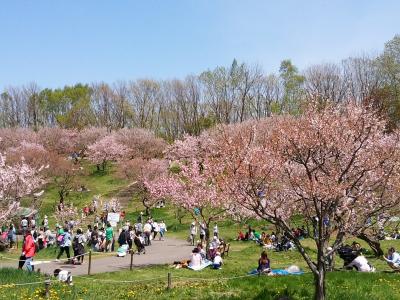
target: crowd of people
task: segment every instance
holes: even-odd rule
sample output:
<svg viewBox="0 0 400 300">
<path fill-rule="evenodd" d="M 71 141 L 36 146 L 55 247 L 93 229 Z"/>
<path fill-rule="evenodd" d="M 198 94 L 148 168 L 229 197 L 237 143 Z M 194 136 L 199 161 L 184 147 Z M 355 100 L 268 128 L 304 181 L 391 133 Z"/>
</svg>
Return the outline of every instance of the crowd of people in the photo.
<svg viewBox="0 0 400 300">
<path fill-rule="evenodd" d="M 195 220 L 190 224 L 189 231 L 188 241 L 192 246 L 196 245 L 193 250 L 188 260 L 174 262 L 174 267 L 179 268 L 189 268 L 195 270 L 200 270 L 211 265 L 215 269 L 220 269 L 222 265 L 223 261 L 222 257 L 226 251 L 227 244 L 225 242 L 219 235 L 219 230 L 218 225 L 216 222 L 212 228 L 213 234 L 211 238 L 208 226 L 204 223 L 199 223 Z"/>
<path fill-rule="evenodd" d="M 31 222 L 24 218 L 21 221 L 21 229 L 23 237 L 23 242 L 22 253 L 20 257 L 19 268 L 25 267 L 32 272 L 34 268 L 32 262 L 35 254 L 43 249 L 50 247 L 59 247 L 56 261 L 58 261 L 65 255 L 67 259 L 67 263 L 76 264 L 82 264 L 87 250 L 90 249 L 95 252 L 117 252 L 118 256 L 124 256 L 131 251 L 141 254 L 145 254 L 145 248 L 151 245 L 152 240 L 158 239 L 160 241 L 164 240 L 165 235 L 167 231 L 167 226 L 163 220 L 157 221 L 150 216 L 145 220 L 141 212 L 135 223 L 131 224 L 129 220 L 122 221 L 115 227 L 104 218 L 95 218 L 94 223 L 87 225 L 86 231 L 76 226 L 74 220 L 66 221 L 62 226 L 57 223 L 54 230 L 50 229 L 47 216 L 44 217 L 41 226 L 37 227 L 35 222 Z M 17 231 L 14 225 L 10 224 L 8 228 L 2 227 L 2 234 L 9 237 L 10 248 L 13 247 L 16 241 Z"/>
<path fill-rule="evenodd" d="M 249 226 L 247 231 L 244 233 L 241 231 L 238 232 L 237 241 L 252 241 L 266 249 L 278 251 L 286 251 L 295 249 L 295 245 L 287 235 L 279 235 L 274 232 L 270 234 L 264 232 L 260 232 L 250 226 Z M 308 237 L 307 231 L 304 229 L 298 228 L 293 230 L 293 234 L 301 239 Z"/>
<path fill-rule="evenodd" d="M 48 217 L 44 216 L 41 226 L 36 226 L 34 219 L 23 218 L 20 223 L 20 229 L 24 237 L 22 252 L 18 268 L 25 266 L 31 272 L 34 268 L 32 262 L 36 253 L 44 248 L 53 247 L 59 248 L 56 260 L 61 259 L 65 254 L 68 263 L 77 264 L 83 263 L 87 249 L 97 252 L 112 252 L 116 251 L 119 256 L 123 256 L 133 250 L 138 254 L 146 254 L 146 248 L 156 239 L 163 241 L 167 228 L 165 222 L 155 220 L 149 216 L 146 220 L 141 212 L 136 221 L 132 223 L 128 220 L 122 221 L 118 225 L 119 230 L 104 218 L 95 218 L 94 223 L 87 225 L 86 231 L 76 227 L 72 220 L 62 225 L 57 224 L 55 230 L 50 230 Z M 190 224 L 188 242 L 194 246 L 189 260 L 178 262 L 179 267 L 187 267 L 196 270 L 210 265 L 215 269 L 221 269 L 223 262 L 223 257 L 226 251 L 227 243 L 220 237 L 217 223 L 210 227 L 211 236 L 207 225 L 194 221 Z M 271 272 L 271 262 L 266 250 L 285 251 L 296 248 L 288 236 L 273 233 L 260 232 L 248 225 L 247 232 L 238 231 L 237 241 L 252 241 L 264 248 L 259 259 L 257 271 L 261 274 L 267 274 Z M 354 269 L 361 272 L 374 272 L 375 268 L 367 260 L 359 243 L 354 242 L 350 245 L 345 245 L 338 249 L 337 253 L 344 262 L 343 269 Z M 1 236 L 9 242 L 9 247 L 13 248 L 16 244 L 17 230 L 12 222 L 1 228 Z M 383 258 L 394 271 L 400 272 L 400 255 L 392 246 Z M 307 238 L 308 234 L 304 227 L 293 229 L 293 235 L 302 238 Z M 327 262 L 327 270 L 331 268 L 334 252 Z"/>
</svg>

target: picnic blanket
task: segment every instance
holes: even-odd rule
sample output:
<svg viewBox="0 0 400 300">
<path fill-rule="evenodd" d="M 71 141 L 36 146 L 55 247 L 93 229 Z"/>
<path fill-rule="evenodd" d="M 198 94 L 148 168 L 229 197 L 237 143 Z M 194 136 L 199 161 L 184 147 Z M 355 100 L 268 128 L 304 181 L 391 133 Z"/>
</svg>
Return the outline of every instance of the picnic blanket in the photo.
<svg viewBox="0 0 400 300">
<path fill-rule="evenodd" d="M 212 265 L 212 261 L 206 260 L 204 261 L 203 262 L 200 266 L 191 267 L 193 266 L 188 266 L 188 269 L 195 270 L 193 271 L 198 271 L 202 270 L 207 267 L 211 265 Z"/>
<path fill-rule="evenodd" d="M 117 255 L 118 257 L 122 257 L 126 256 L 127 252 L 129 248 L 128 245 L 123 245 L 119 247 L 117 251 Z"/>
<path fill-rule="evenodd" d="M 281 276 L 288 275 L 301 275 L 305 273 L 303 271 L 295 272 L 290 272 L 285 269 L 272 269 L 271 271 L 272 275 L 277 275 Z M 252 275 L 257 275 L 258 273 L 257 269 L 253 269 L 255 270 L 252 270 L 247 274 Z"/>
</svg>

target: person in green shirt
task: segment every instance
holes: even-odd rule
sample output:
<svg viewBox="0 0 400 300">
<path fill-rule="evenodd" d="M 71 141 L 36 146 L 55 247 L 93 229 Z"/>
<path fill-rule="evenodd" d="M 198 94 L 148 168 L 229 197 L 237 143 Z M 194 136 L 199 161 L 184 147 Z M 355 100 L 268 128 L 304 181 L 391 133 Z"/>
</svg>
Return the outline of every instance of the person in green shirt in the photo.
<svg viewBox="0 0 400 300">
<path fill-rule="evenodd" d="M 106 231 L 105 230 L 106 237 L 106 252 L 111 251 L 112 244 L 113 240 L 113 229 L 110 223 L 108 221 Z"/>
</svg>

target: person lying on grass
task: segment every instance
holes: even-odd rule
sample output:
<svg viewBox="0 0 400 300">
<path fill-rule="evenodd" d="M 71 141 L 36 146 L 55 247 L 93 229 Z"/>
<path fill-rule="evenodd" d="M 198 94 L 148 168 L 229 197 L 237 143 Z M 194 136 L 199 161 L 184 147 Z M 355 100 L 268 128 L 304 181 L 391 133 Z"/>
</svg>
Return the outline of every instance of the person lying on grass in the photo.
<svg viewBox="0 0 400 300">
<path fill-rule="evenodd" d="M 260 274 L 267 274 L 271 273 L 270 260 L 268 257 L 267 252 L 265 251 L 263 251 L 258 261 L 258 263 L 257 272 Z"/>
<path fill-rule="evenodd" d="M 388 253 L 387 257 L 383 257 L 390 267 L 397 272 L 399 272 L 400 270 L 400 254 L 397 252 L 396 251 L 394 247 L 392 247 L 388 249 Z"/>
</svg>

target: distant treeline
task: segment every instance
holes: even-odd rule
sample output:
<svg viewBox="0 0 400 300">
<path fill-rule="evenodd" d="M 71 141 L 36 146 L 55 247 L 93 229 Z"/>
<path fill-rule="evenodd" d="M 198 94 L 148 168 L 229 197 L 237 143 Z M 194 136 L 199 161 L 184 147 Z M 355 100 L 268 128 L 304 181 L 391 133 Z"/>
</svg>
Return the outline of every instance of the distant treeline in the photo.
<svg viewBox="0 0 400 300">
<path fill-rule="evenodd" d="M 185 133 L 198 134 L 204 129 L 219 123 L 233 123 L 251 119 L 259 119 L 275 114 L 286 113 L 295 114 L 300 112 L 303 103 L 312 97 L 322 101 L 329 100 L 339 102 L 351 100 L 376 106 L 388 120 L 390 128 L 396 127 L 400 117 L 400 35 L 396 35 L 393 39 L 387 42 L 383 52 L 376 56 L 349 57 L 338 64 L 324 64 L 314 65 L 300 72 L 290 60 L 282 61 L 278 74 L 265 74 L 259 66 L 233 61 L 230 67 L 220 67 L 187 77 L 183 80 L 163 80 L 141 79 L 129 82 L 78 84 L 57 89 L 41 88 L 35 83 L 17 87 L 11 86 L 4 89 L 0 97 L 0 127 L 27 127 L 37 130 L 42 127 L 81 128 L 92 126 L 114 129 L 129 127 L 146 128 L 171 141 Z"/>
</svg>

